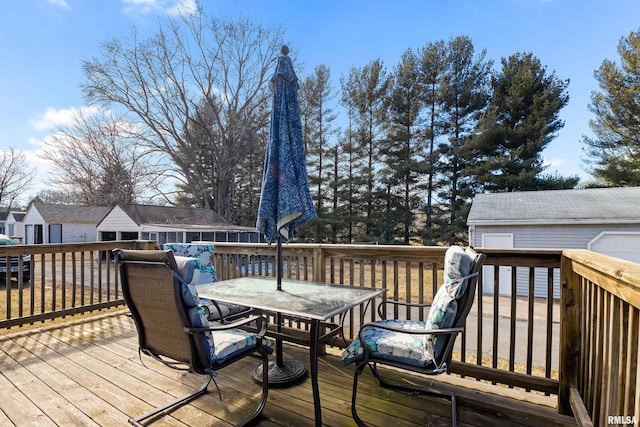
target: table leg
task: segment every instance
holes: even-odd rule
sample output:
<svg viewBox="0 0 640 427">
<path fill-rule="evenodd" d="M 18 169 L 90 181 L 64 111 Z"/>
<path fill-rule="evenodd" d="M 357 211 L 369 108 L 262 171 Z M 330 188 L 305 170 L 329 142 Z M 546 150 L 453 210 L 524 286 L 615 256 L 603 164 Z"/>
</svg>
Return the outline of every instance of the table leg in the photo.
<svg viewBox="0 0 640 427">
<path fill-rule="evenodd" d="M 313 401 L 314 403 L 314 410 L 315 426 L 322 426 L 321 406 L 318 382 L 318 353 L 320 321 L 312 319 L 310 329 L 310 365 Z"/>
</svg>

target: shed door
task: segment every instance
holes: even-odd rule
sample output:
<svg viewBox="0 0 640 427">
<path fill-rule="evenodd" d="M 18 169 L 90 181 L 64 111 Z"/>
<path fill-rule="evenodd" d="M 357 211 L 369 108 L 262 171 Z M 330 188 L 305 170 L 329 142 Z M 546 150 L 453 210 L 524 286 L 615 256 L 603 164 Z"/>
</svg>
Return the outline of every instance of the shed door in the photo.
<svg viewBox="0 0 640 427">
<path fill-rule="evenodd" d="M 62 238 L 62 224 L 50 224 L 49 227 L 49 243 L 53 244 L 62 243 L 63 243 Z"/>
<path fill-rule="evenodd" d="M 492 248 L 509 249 L 514 248 L 514 235 L 510 233 L 482 233 L 482 247 L 487 248 Z M 499 288 L 498 290 L 500 295 L 511 295 L 511 275 L 512 267 L 506 266 L 499 266 Z M 494 266 L 483 266 L 483 293 L 492 295 L 494 292 L 494 282 L 495 272 Z"/>
<path fill-rule="evenodd" d="M 606 231 L 601 233 L 588 244 L 588 249 L 599 253 L 638 263 L 640 263 L 640 233 L 636 232 L 608 232 Z"/>
</svg>

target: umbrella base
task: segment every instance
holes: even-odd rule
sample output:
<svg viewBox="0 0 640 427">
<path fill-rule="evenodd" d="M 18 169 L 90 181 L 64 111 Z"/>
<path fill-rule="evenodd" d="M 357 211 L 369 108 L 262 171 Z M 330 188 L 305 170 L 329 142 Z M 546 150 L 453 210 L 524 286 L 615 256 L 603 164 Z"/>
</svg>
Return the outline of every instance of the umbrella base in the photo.
<svg viewBox="0 0 640 427">
<path fill-rule="evenodd" d="M 284 359 L 282 365 L 280 366 L 274 361 L 270 361 L 268 365 L 268 383 L 270 387 L 286 387 L 297 383 L 306 378 L 306 368 L 303 362 L 293 359 Z M 255 383 L 262 384 L 263 365 L 258 365 L 254 371 L 253 376 Z"/>
</svg>

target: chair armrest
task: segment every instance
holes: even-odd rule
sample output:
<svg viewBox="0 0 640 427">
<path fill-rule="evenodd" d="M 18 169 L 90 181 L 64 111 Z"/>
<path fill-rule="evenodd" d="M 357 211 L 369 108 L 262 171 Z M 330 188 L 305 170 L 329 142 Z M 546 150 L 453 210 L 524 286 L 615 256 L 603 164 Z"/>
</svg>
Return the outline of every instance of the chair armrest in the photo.
<svg viewBox="0 0 640 427">
<path fill-rule="evenodd" d="M 215 308 L 218 313 L 218 318 L 220 322 L 220 323 L 224 323 L 224 317 L 222 313 L 222 311 L 218 303 L 214 300 L 209 300 Z M 207 312 L 206 318 L 211 319 L 211 314 L 209 308 L 205 306 L 203 306 Z"/>
<path fill-rule="evenodd" d="M 387 304 L 399 306 L 411 307 L 415 307 L 422 308 L 431 306 L 431 304 L 421 303 L 414 303 L 398 301 L 390 300 L 385 300 L 387 301 L 382 301 L 378 304 L 377 309 L 378 314 L 382 319 L 386 319 L 382 312 L 382 307 Z"/>
<path fill-rule="evenodd" d="M 463 327 L 448 328 L 434 329 L 407 329 L 391 326 L 391 325 L 374 322 L 369 322 L 362 325 L 362 326 L 359 332 L 359 336 L 362 342 L 363 341 L 361 335 L 364 329 L 373 327 L 406 334 L 417 335 L 426 335 L 430 334 L 437 335 L 448 335 L 460 333 L 465 332 Z"/>
<path fill-rule="evenodd" d="M 257 326 L 257 330 L 256 334 L 259 338 L 263 338 L 267 331 L 268 323 L 265 316 L 258 315 L 254 315 L 241 319 L 231 323 L 223 323 L 225 324 L 217 323 L 205 328 L 191 328 L 185 327 L 184 331 L 191 334 L 208 331 L 212 332 L 232 329 L 249 324 L 249 323 L 256 322 Z"/>
</svg>

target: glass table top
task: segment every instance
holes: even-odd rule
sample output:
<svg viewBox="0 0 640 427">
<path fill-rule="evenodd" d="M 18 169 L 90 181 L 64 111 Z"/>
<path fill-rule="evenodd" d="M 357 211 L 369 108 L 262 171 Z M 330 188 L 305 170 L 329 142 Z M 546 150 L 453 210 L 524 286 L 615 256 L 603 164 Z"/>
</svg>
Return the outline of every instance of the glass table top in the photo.
<svg viewBox="0 0 640 427">
<path fill-rule="evenodd" d="M 199 296 L 223 302 L 247 306 L 262 310 L 279 312 L 283 314 L 321 320 L 326 320 L 347 310 L 354 306 L 368 301 L 384 293 L 385 289 L 348 286 L 306 281 L 282 280 L 282 290 L 278 292 L 276 278 L 268 277 L 244 277 L 199 285 L 196 286 Z"/>
</svg>

